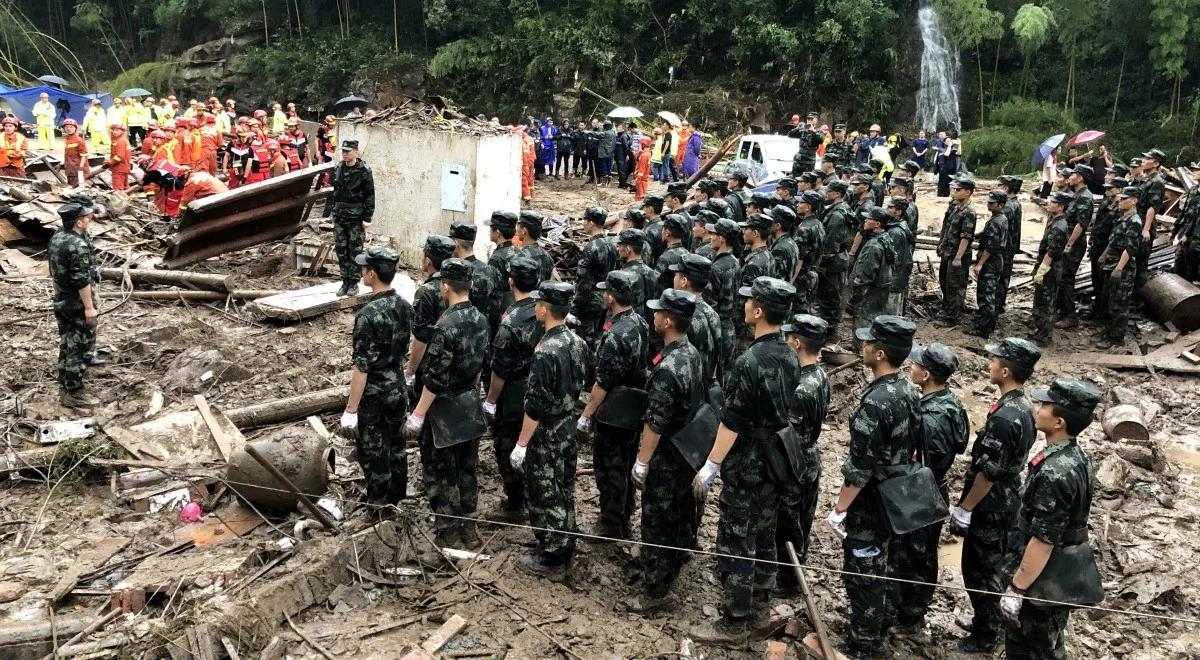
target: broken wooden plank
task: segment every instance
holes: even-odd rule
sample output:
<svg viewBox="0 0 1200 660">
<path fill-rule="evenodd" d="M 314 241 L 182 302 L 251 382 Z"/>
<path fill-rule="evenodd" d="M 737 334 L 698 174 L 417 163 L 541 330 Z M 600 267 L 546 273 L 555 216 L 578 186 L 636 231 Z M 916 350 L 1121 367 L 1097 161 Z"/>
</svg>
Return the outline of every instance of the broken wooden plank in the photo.
<svg viewBox="0 0 1200 660">
<path fill-rule="evenodd" d="M 165 301 L 223 301 L 227 299 L 238 300 L 255 300 L 280 294 L 284 292 L 277 290 L 235 290 L 228 292 L 200 291 L 186 290 L 160 290 L 158 291 L 134 291 L 129 294 L 131 299 L 140 300 Z"/>
<path fill-rule="evenodd" d="M 99 271 L 102 279 L 110 281 L 122 282 L 126 274 L 134 284 L 150 284 L 174 286 L 186 289 L 197 289 L 216 292 L 230 292 L 236 289 L 236 278 L 231 275 L 212 274 L 181 271 L 145 269 L 100 268 Z"/>
<path fill-rule="evenodd" d="M 30 275 L 41 276 L 49 274 L 48 262 L 40 262 L 29 257 L 15 249 L 0 250 L 0 272 L 10 275 Z"/>
<path fill-rule="evenodd" d="M 354 308 L 366 303 L 370 299 L 371 293 L 367 287 L 359 282 L 356 294 L 348 296 L 336 296 L 341 285 L 335 282 L 282 293 L 278 295 L 259 299 L 249 306 L 251 310 L 263 316 L 279 320 L 299 320 L 322 315 L 337 310 Z M 397 273 L 392 285 L 398 295 L 411 302 L 415 294 L 416 284 L 406 273 Z"/>
<path fill-rule="evenodd" d="M 436 653 L 467 626 L 467 620 L 458 614 L 454 614 L 432 635 L 423 643 L 421 648 L 428 653 Z"/>
<path fill-rule="evenodd" d="M 77 585 L 82 574 L 103 566 L 106 562 L 128 545 L 131 539 L 127 537 L 109 537 L 101 540 L 94 545 L 84 549 L 77 554 L 66 571 L 51 591 L 47 598 L 51 604 L 57 603 L 67 596 Z"/>
<path fill-rule="evenodd" d="M 0 624 L 0 657 L 20 657 L 47 652 L 50 648 L 52 637 L 65 638 L 74 635 L 87 628 L 94 620 L 91 615 L 76 617 L 57 617 L 53 623 L 49 621 L 8 622 Z M 34 649 L 45 649 L 39 651 Z"/>
<path fill-rule="evenodd" d="M 212 435 L 215 443 L 224 461 L 228 462 L 230 456 L 234 450 L 231 439 L 215 416 L 203 394 L 195 394 L 194 402 L 201 416 Z"/>
</svg>

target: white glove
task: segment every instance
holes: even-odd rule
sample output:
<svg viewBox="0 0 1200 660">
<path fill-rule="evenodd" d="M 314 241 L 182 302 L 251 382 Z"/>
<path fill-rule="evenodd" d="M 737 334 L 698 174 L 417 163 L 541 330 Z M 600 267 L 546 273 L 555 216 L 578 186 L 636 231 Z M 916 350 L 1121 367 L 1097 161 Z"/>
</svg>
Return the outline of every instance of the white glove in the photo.
<svg viewBox="0 0 1200 660">
<path fill-rule="evenodd" d="M 523 464 L 526 456 L 527 446 L 516 444 L 509 457 L 511 467 L 518 472 L 523 472 Z"/>
<path fill-rule="evenodd" d="M 845 526 L 845 520 L 848 512 L 844 511 L 839 512 L 835 509 L 826 518 L 827 523 L 839 538 L 844 540 L 847 536 L 847 532 Z"/>
<path fill-rule="evenodd" d="M 568 326 L 575 327 L 579 325 L 579 321 L 577 317 L 573 314 L 569 313 L 565 318 L 565 322 Z"/>
<path fill-rule="evenodd" d="M 493 403 L 485 400 L 482 405 L 484 413 L 490 417 L 494 417 L 496 415 L 497 407 L 496 403 Z"/>
<path fill-rule="evenodd" d="M 648 464 L 644 463 L 639 460 L 635 460 L 631 475 L 632 480 L 636 488 L 640 489 L 644 487 L 645 481 L 648 471 Z"/>
<path fill-rule="evenodd" d="M 576 428 L 577 432 L 585 435 L 590 433 L 592 428 L 592 420 L 590 417 L 580 416 L 577 421 Z"/>
<path fill-rule="evenodd" d="M 1009 623 L 1015 625 L 1018 623 L 1019 615 L 1024 599 L 1022 597 L 1025 592 L 1010 584 L 1000 602 L 1000 607 L 1002 615 Z"/>
<path fill-rule="evenodd" d="M 720 472 L 720 464 L 714 462 L 710 459 L 706 459 L 705 463 L 695 477 L 692 484 L 693 494 L 697 500 L 703 500 L 715 477 Z"/>
<path fill-rule="evenodd" d="M 414 412 L 406 420 L 403 430 L 405 436 L 410 437 L 418 435 L 422 429 L 425 417 Z"/>
<path fill-rule="evenodd" d="M 965 536 L 971 524 L 972 512 L 964 509 L 960 506 L 955 506 L 951 513 L 951 533 L 961 536 Z"/>
<path fill-rule="evenodd" d="M 405 381 L 407 387 L 412 388 L 415 384 L 416 377 L 415 373 L 406 373 L 404 377 Z"/>
<path fill-rule="evenodd" d="M 348 431 L 356 431 L 358 426 L 358 414 L 345 411 L 341 417 L 340 424 L 341 428 Z"/>
</svg>

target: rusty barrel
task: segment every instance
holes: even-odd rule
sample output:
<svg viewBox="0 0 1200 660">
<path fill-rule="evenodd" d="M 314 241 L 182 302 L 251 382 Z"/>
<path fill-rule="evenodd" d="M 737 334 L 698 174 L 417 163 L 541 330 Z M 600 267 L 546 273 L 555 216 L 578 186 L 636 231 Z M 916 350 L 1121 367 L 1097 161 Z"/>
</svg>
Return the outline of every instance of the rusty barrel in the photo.
<svg viewBox="0 0 1200 660">
<path fill-rule="evenodd" d="M 1200 288 L 1176 274 L 1163 272 L 1154 276 L 1143 286 L 1140 293 L 1156 317 L 1162 322 L 1171 321 L 1180 332 L 1188 332 L 1200 328 Z"/>
<path fill-rule="evenodd" d="M 334 468 L 334 451 L 308 427 L 284 428 L 265 438 L 251 442 L 255 449 L 295 485 L 300 492 L 315 498 L 326 492 L 330 475 Z M 292 511 L 297 509 L 298 501 L 283 485 L 243 449 L 238 449 L 229 458 L 227 474 L 229 485 L 240 497 L 255 505 L 279 511 Z"/>
<path fill-rule="evenodd" d="M 1140 406 L 1129 404 L 1120 404 L 1108 408 L 1105 412 L 1102 419 L 1102 427 L 1106 435 L 1113 440 L 1131 440 L 1144 441 L 1149 440 L 1149 434 L 1143 412 Z"/>
</svg>

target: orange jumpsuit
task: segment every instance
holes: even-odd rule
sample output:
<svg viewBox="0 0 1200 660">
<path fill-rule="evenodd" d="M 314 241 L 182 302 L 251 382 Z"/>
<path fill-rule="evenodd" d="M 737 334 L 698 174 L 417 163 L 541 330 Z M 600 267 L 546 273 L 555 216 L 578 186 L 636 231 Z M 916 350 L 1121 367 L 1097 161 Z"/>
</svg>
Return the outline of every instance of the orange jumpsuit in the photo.
<svg viewBox="0 0 1200 660">
<path fill-rule="evenodd" d="M 105 164 L 109 167 L 112 179 L 112 186 L 114 190 L 126 190 L 129 186 L 128 182 L 131 169 L 131 163 L 130 146 L 127 138 L 123 135 L 111 137 L 111 145 L 109 157 Z"/>
<path fill-rule="evenodd" d="M 197 169 L 212 174 L 217 174 L 217 153 L 222 142 L 222 136 L 215 126 L 207 125 L 201 132 L 201 157 Z"/>
<path fill-rule="evenodd" d="M 651 149 L 644 145 L 639 154 L 636 166 L 634 171 L 635 181 L 635 200 L 640 200 L 645 196 L 649 182 L 651 178 Z"/>
<path fill-rule="evenodd" d="M 176 139 L 172 139 L 155 148 L 152 159 L 156 164 L 160 161 L 163 161 L 175 165 L 181 164 L 178 159 L 180 150 L 179 144 Z"/>
<path fill-rule="evenodd" d="M 686 129 L 680 129 L 677 133 L 677 143 L 675 144 L 676 150 L 674 157 L 677 169 L 681 169 L 684 156 L 686 152 L 688 142 L 693 131 L 690 127 Z"/>
<path fill-rule="evenodd" d="M 202 171 L 195 171 L 189 177 L 182 191 L 179 204 L 181 209 L 186 209 L 192 201 L 228 191 L 228 187 L 212 174 Z"/>
<path fill-rule="evenodd" d="M 26 178 L 25 167 L 25 159 L 29 153 L 28 142 L 23 134 L 16 132 L 10 135 L 6 133 L 0 133 L 0 175 L 21 178 Z"/>
<path fill-rule="evenodd" d="M 158 184 L 147 184 L 146 188 L 154 192 L 154 202 L 156 207 L 163 216 L 176 217 L 179 213 L 182 196 L 182 190 L 166 190 Z M 171 175 L 177 175 L 180 168 L 167 161 L 157 159 L 146 171 L 156 170 Z M 164 145 L 160 149 L 164 148 L 168 145 Z"/>
<path fill-rule="evenodd" d="M 88 147 L 86 140 L 77 133 L 64 136 L 64 155 L 63 159 L 64 169 L 68 185 L 75 186 L 80 185 L 80 173 L 85 179 L 90 173 L 90 166 L 86 158 Z"/>
<path fill-rule="evenodd" d="M 522 158 L 521 195 L 523 200 L 531 200 L 533 192 L 534 172 L 536 160 L 536 149 L 534 141 L 527 133 L 522 133 Z"/>
<path fill-rule="evenodd" d="M 193 166 L 195 146 L 189 130 L 177 131 L 175 138 L 167 144 L 172 144 L 172 163 L 182 166 Z"/>
<path fill-rule="evenodd" d="M 153 157 L 156 150 L 152 139 L 148 138 L 143 140 L 139 148 L 139 153 L 143 155 Z"/>
</svg>

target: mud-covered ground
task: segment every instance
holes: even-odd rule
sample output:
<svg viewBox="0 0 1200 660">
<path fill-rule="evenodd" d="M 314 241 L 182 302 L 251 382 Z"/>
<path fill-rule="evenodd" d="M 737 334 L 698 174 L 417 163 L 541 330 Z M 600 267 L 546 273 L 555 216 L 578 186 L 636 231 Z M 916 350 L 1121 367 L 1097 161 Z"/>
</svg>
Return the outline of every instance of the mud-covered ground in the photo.
<svg viewBox="0 0 1200 660">
<path fill-rule="evenodd" d="M 458 564 L 465 575 L 398 587 L 355 581 L 335 590 L 333 596 L 293 618 L 298 628 L 336 657 L 400 657 L 403 646 L 423 640 L 451 612 L 465 617 L 469 626 L 444 649 L 454 657 L 558 658 L 563 647 L 582 658 L 675 658 L 690 626 L 716 616 L 720 593 L 713 557 L 695 554 L 675 585 L 678 608 L 648 619 L 625 612 L 623 603 L 638 593 L 636 544 L 580 545 L 571 579 L 561 585 L 529 577 L 516 567 L 515 558 L 533 542 L 528 530 L 481 526 L 487 558 Z M 1194 486 L 1200 466 L 1200 388 L 1194 378 L 1134 371 L 1117 372 L 1072 360 L 1072 351 L 1087 350 L 1091 334 L 1085 329 L 1058 332 L 1060 339 L 1045 354 L 1030 385 L 1040 386 L 1059 376 L 1086 377 L 1110 393 L 1158 405 L 1146 446 L 1107 441 L 1097 423 L 1081 437 L 1097 468 L 1098 480 L 1090 530 L 1102 558 L 1107 607 L 1194 619 L 1200 616 L 1200 590 L 1191 578 L 1200 566 L 1195 550 L 1200 499 Z M 89 388 L 105 402 L 96 417 L 125 425 L 142 420 L 156 391 L 162 393 L 166 411 L 193 409 L 192 394 L 179 389 L 177 357 L 191 347 L 214 349 L 235 368 L 205 384 L 202 391 L 211 403 L 225 409 L 348 383 L 352 311 L 343 311 L 289 325 L 258 321 L 238 306 L 130 301 L 100 319 L 99 344 L 114 351 L 115 365 L 88 373 Z M 114 561 L 173 544 L 178 513 L 138 514 L 113 500 L 105 470 L 94 470 L 86 483 L 72 478 L 83 466 L 52 490 L 48 487 L 75 462 L 65 456 L 49 481 L 29 471 L 0 485 L 0 602 L 0 621 L 23 622 L 47 619 L 44 596 L 73 561 L 103 539 L 121 535 L 133 539 Z M 76 418 L 59 406 L 55 380 L 56 331 L 51 313 L 38 320 L 2 326 L 0 407 L 8 445 L 32 447 L 31 422 Z M 838 575 L 826 571 L 841 567 L 841 546 L 821 521 L 841 484 L 838 468 L 846 447 L 847 421 L 869 374 L 856 366 L 833 375 L 833 403 L 821 438 L 824 473 L 809 574 L 819 609 L 839 640 L 847 603 Z M 1072 658 L 1179 658 L 1200 656 L 1198 627 L 1099 611 L 1074 614 L 1068 643 Z M 987 381 L 981 341 L 952 329 L 938 328 L 918 313 L 919 342 L 941 341 L 956 348 L 962 366 L 950 385 L 968 407 L 973 429 L 979 428 L 997 391 Z M 131 633 L 133 657 L 163 657 L 171 649 L 160 633 L 208 617 L 204 595 L 173 602 L 166 617 L 162 600 L 108 628 Z M 316 281 L 293 276 L 280 244 L 207 261 L 196 270 L 237 273 L 247 288 L 300 288 Z M 971 613 L 965 593 L 944 588 L 936 594 L 927 637 L 892 645 L 892 657 L 956 658 L 957 616 Z M 539 181 L 533 207 L 549 215 L 576 214 L 593 203 L 617 210 L 632 201 L 627 192 L 568 181 Z M 48 309 L 50 281 L 37 278 L 0 280 L 5 319 Z M 363 492 L 353 470 L 342 467 L 332 492 L 344 499 L 347 530 L 367 527 L 378 513 L 353 503 Z M 576 500 L 579 524 L 585 528 L 596 521 L 597 499 L 589 446 L 580 446 Z M 118 576 L 108 574 L 57 606 L 56 618 L 95 611 Z M 501 496 L 493 452 L 485 439 L 480 450 L 480 511 L 492 508 Z M 1013 296 L 996 335 L 1026 335 L 1032 294 L 1023 290 Z M 295 519 L 261 526 L 230 547 L 270 552 Z M 761 658 L 766 644 L 759 639 L 742 650 L 693 646 L 693 658 Z M 943 538 L 941 582 L 961 586 L 956 539 Z M 946 204 L 922 187 L 922 227 L 937 228 Z M 285 625 L 271 626 L 295 657 L 316 657 L 316 652 Z M 711 494 L 699 542 L 705 551 L 714 551 L 718 509 Z M 1025 249 L 1035 250 L 1043 217 L 1034 205 L 1026 204 Z M 924 316 L 936 315 L 937 305 L 920 275 L 914 277 L 914 302 Z M 293 558 L 257 579 L 276 580 L 305 563 L 303 543 Z M 1168 340 L 1162 325 L 1141 319 L 1141 341 L 1151 345 Z M 413 449 L 409 456 L 410 492 L 419 492 L 419 462 Z M 122 299 L 119 284 L 103 283 L 104 309 Z M 801 601 L 774 601 L 776 615 L 803 611 Z M 412 621 L 383 633 L 364 635 L 375 626 L 403 619 Z M 952 492 L 961 487 L 962 459 L 952 476 Z M 334 429 L 338 414 L 325 414 L 323 423 Z M 339 454 L 346 459 L 351 449 L 339 439 Z M 248 430 L 249 440 L 274 430 Z"/>
</svg>

